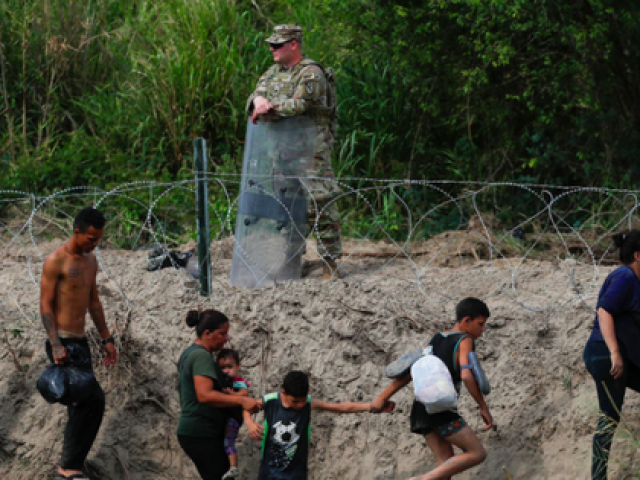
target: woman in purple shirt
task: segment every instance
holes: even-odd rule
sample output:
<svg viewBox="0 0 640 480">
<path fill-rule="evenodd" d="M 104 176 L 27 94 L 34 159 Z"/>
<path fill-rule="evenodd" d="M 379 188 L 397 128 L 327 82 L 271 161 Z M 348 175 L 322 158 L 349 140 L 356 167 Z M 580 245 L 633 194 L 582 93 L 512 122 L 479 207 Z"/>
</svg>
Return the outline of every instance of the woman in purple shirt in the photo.
<svg viewBox="0 0 640 480">
<path fill-rule="evenodd" d="M 584 360 L 587 369 L 595 380 L 600 410 L 600 414 L 595 435 L 593 439 L 592 462 L 592 480 L 606 480 L 609 454 L 614 433 L 619 421 L 625 394 L 627 387 L 640 393 L 640 231 L 632 231 L 625 234 L 613 235 L 614 244 L 620 249 L 620 260 L 623 265 L 618 268 L 607 277 L 599 293 L 593 330 L 584 350 Z"/>
</svg>

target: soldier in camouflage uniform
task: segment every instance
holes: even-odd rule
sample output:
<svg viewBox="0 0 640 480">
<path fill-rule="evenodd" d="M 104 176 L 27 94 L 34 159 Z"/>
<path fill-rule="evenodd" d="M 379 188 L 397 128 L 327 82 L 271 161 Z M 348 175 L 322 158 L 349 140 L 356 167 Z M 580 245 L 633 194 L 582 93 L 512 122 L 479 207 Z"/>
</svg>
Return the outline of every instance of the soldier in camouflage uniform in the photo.
<svg viewBox="0 0 640 480">
<path fill-rule="evenodd" d="M 330 82 L 333 72 L 324 70 L 319 64 L 303 55 L 301 51 L 302 41 L 302 28 L 292 25 L 276 26 L 272 36 L 267 39 L 276 64 L 260 77 L 256 88 L 247 101 L 246 110 L 254 124 L 261 118 L 268 120 L 303 115 L 312 119 L 317 127 L 315 150 L 315 160 L 313 169 L 307 172 L 307 177 L 324 177 L 329 181 L 317 180 L 305 181 L 311 197 L 309 207 L 309 223 L 313 226 L 318 242 L 318 252 L 324 260 L 323 280 L 337 279 L 337 269 L 336 260 L 342 256 L 340 218 L 335 203 L 330 203 L 341 192 L 334 180 L 335 176 L 331 164 L 331 154 L 335 134 L 336 104 L 334 84 Z"/>
</svg>

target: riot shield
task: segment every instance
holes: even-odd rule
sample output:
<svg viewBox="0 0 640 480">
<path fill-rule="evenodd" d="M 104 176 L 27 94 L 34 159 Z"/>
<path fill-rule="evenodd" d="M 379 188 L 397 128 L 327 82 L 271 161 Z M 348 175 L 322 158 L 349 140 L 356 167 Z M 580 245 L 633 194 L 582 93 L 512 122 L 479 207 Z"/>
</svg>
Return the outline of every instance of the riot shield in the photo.
<svg viewBox="0 0 640 480">
<path fill-rule="evenodd" d="M 231 275 L 231 285 L 253 288 L 277 282 L 299 279 L 301 275 L 301 257 L 303 253 L 308 229 L 307 214 L 308 192 L 298 177 L 304 177 L 313 166 L 315 149 L 316 127 L 313 121 L 307 117 L 299 116 L 268 122 L 262 120 L 256 125 L 248 122 L 236 226 Z"/>
</svg>

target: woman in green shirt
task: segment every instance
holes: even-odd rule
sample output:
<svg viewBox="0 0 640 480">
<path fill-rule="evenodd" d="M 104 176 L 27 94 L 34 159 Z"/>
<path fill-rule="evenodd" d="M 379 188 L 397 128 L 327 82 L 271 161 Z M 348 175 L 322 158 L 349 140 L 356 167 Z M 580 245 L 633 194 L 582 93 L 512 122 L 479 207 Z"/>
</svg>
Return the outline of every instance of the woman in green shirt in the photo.
<svg viewBox="0 0 640 480">
<path fill-rule="evenodd" d="M 186 318 L 187 325 L 196 330 L 196 340 L 182 354 L 178 363 L 181 412 L 177 434 L 180 445 L 196 466 L 203 480 L 220 480 L 230 467 L 224 447 L 225 428 L 230 408 L 239 406 L 252 413 L 259 411 L 259 403 L 251 398 L 228 395 L 224 390 L 231 387 L 211 353 L 221 349 L 229 339 L 229 320 L 223 313 L 211 309 L 200 312 L 190 310 Z"/>
</svg>

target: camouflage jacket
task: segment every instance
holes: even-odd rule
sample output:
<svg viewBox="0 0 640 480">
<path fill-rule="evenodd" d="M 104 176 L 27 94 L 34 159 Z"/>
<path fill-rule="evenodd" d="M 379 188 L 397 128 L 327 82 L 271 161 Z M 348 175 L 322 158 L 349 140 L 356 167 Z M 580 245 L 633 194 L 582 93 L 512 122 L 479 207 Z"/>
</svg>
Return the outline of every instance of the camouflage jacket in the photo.
<svg viewBox="0 0 640 480">
<path fill-rule="evenodd" d="M 260 77 L 256 88 L 247 101 L 246 110 L 247 114 L 251 115 L 254 108 L 253 101 L 258 95 L 266 98 L 274 107 L 273 115 L 277 117 L 289 117 L 299 115 L 305 115 L 311 117 L 317 125 L 329 127 L 335 115 L 335 105 L 329 105 L 330 97 L 328 90 L 329 86 L 324 70 L 313 60 L 304 57 L 301 61 L 289 68 L 276 64 L 271 67 Z"/>
</svg>

